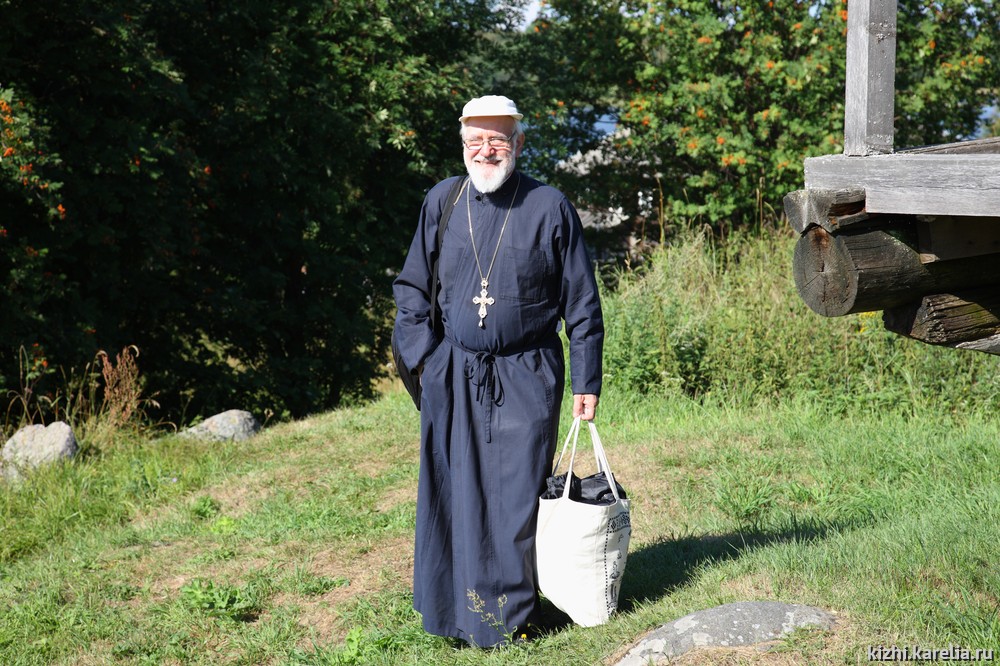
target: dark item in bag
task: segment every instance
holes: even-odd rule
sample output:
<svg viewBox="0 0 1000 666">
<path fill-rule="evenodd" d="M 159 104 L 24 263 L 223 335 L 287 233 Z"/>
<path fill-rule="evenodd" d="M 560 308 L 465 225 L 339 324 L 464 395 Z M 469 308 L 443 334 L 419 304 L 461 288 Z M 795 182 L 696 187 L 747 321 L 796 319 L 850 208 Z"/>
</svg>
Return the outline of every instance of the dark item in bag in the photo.
<svg viewBox="0 0 1000 666">
<path fill-rule="evenodd" d="M 616 500 L 611 490 L 610 485 L 604 472 L 600 472 L 582 479 L 573 474 L 571 478 L 569 500 L 596 505 L 610 505 L 615 504 Z M 561 475 L 548 477 L 546 481 L 546 489 L 540 497 L 542 499 L 557 499 L 562 497 L 565 487 L 566 473 Z M 625 490 L 616 480 L 616 488 L 621 499 L 627 499 Z"/>
</svg>

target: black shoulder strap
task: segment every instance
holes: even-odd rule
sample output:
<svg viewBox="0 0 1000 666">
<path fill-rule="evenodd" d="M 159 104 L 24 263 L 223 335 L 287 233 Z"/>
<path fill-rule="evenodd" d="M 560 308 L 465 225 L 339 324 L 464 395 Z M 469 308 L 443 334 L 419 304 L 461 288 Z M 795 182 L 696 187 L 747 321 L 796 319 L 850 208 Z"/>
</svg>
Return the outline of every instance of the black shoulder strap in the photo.
<svg viewBox="0 0 1000 666">
<path fill-rule="evenodd" d="M 431 272 L 431 324 L 433 329 L 437 334 L 439 324 L 440 314 L 437 302 L 437 297 L 439 288 L 438 273 L 438 265 L 443 238 L 458 197 L 464 188 L 467 178 L 458 178 L 452 186 L 445 202 L 438 225 L 435 250 L 432 261 Z"/>
</svg>

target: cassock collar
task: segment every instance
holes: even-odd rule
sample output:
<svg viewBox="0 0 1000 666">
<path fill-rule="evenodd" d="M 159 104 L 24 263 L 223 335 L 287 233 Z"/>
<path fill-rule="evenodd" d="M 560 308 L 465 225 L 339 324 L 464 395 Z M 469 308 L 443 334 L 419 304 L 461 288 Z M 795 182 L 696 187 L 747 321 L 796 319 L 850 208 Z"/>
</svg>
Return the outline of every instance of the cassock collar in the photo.
<svg viewBox="0 0 1000 666">
<path fill-rule="evenodd" d="M 495 205 L 511 196 L 515 190 L 519 179 L 524 178 L 516 169 L 501 186 L 499 189 L 491 193 L 486 194 L 479 192 L 477 188 L 470 181 L 469 185 L 474 197 L 478 200 L 484 200 Z"/>
</svg>

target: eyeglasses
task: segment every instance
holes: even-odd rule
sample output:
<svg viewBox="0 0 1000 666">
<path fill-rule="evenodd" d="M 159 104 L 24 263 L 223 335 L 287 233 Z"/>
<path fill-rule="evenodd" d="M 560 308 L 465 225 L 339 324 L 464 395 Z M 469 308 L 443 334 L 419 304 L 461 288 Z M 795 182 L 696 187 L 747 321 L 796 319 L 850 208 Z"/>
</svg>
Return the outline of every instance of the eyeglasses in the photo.
<svg viewBox="0 0 1000 666">
<path fill-rule="evenodd" d="M 485 140 L 481 137 L 464 140 L 462 142 L 466 149 L 473 150 L 480 150 L 486 142 L 490 147 L 497 150 L 506 149 L 510 149 L 514 137 L 492 136 Z"/>
</svg>

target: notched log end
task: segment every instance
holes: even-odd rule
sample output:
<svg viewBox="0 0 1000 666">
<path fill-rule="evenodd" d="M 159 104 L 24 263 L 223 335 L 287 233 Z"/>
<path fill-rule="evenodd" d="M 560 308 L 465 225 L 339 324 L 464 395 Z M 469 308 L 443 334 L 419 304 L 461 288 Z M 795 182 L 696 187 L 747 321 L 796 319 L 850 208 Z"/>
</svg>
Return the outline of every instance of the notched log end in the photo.
<svg viewBox="0 0 1000 666">
<path fill-rule="evenodd" d="M 819 226 L 829 231 L 833 231 L 841 227 L 861 221 L 867 218 L 865 214 L 865 193 L 863 189 L 852 188 L 839 190 L 821 189 L 812 189 L 793 191 L 785 196 L 783 202 L 786 216 L 794 229 L 801 235 L 814 226 Z"/>
</svg>

